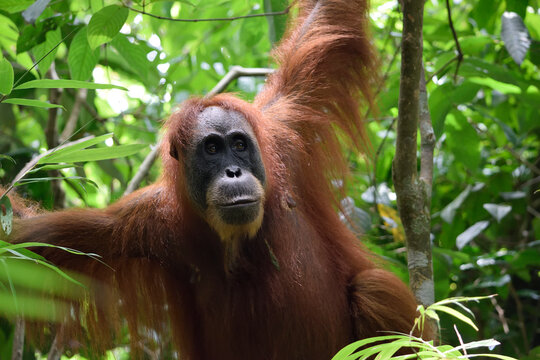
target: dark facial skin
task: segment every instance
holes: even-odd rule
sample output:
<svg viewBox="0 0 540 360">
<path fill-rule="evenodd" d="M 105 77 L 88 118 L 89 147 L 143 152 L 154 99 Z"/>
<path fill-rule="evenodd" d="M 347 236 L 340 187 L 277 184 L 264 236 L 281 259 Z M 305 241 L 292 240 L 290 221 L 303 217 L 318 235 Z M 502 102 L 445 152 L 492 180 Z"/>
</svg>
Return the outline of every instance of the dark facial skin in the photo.
<svg viewBox="0 0 540 360">
<path fill-rule="evenodd" d="M 195 206 L 207 219 L 214 227 L 216 222 L 228 225 L 239 226 L 252 223 L 261 216 L 264 197 L 265 173 L 258 144 L 250 125 L 241 114 L 217 107 L 208 107 L 198 117 L 198 123 L 194 130 L 193 141 L 186 151 L 185 171 L 189 193 Z"/>
</svg>

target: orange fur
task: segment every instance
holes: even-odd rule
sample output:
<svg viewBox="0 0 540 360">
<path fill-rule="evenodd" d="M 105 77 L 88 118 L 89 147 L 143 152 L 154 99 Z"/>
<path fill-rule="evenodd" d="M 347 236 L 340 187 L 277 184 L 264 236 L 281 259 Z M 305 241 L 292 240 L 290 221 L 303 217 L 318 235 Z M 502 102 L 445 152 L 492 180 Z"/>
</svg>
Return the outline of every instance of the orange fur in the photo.
<svg viewBox="0 0 540 360">
<path fill-rule="evenodd" d="M 360 149 L 365 148 L 365 136 L 359 111 L 361 105 L 372 102 L 371 87 L 375 79 L 375 63 L 368 33 L 367 5 L 365 0 L 302 0 L 297 23 L 274 52 L 280 68 L 270 78 L 253 105 L 227 94 L 207 99 L 196 98 L 187 101 L 167 122 L 163 146 L 163 175 L 159 181 L 124 198 L 104 210 L 69 210 L 16 221 L 12 241 L 42 241 L 100 254 L 114 271 L 91 259 L 77 257 L 55 249 L 45 249 L 41 253 L 54 263 L 88 275 L 97 280 L 92 296 L 75 313 L 84 319 L 94 347 L 105 349 L 119 332 L 122 317 L 127 319 L 134 351 L 157 334 L 161 340 L 171 337 L 181 358 L 194 360 L 283 359 L 328 359 L 343 346 L 359 337 L 374 336 L 388 330 L 407 332 L 412 328 L 415 309 L 413 295 L 390 273 L 377 269 L 355 237 L 340 220 L 335 210 L 336 201 L 331 179 L 346 178 L 347 163 L 341 152 L 338 133 Z M 250 124 L 258 141 L 266 171 L 264 214 L 259 230 L 234 248 L 234 273 L 225 272 L 228 251 L 217 233 L 191 205 L 183 171 L 181 150 L 177 161 L 168 154 L 172 143 L 180 150 L 189 144 L 198 114 L 208 106 L 218 106 L 241 113 Z M 83 335 L 76 317 L 64 332 L 66 340 Z"/>
</svg>

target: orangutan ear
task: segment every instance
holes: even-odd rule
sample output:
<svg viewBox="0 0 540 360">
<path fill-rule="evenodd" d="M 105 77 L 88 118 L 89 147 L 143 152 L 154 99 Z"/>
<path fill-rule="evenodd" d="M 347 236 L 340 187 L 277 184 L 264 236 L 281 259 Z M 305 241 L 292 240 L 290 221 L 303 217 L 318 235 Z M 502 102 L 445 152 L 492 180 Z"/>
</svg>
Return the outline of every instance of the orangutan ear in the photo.
<svg viewBox="0 0 540 360">
<path fill-rule="evenodd" d="M 178 153 L 176 148 L 172 143 L 170 146 L 170 153 L 171 157 L 175 158 L 176 160 L 180 159 L 178 157 Z"/>
</svg>

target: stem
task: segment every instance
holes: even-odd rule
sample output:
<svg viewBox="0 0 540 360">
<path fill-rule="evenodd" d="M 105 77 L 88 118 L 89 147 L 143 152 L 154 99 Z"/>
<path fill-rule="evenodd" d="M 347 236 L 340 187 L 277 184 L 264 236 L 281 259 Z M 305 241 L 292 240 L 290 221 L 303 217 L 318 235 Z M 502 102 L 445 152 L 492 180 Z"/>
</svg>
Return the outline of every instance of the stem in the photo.
<svg viewBox="0 0 540 360">
<path fill-rule="evenodd" d="M 396 153 L 393 163 L 393 176 L 397 197 L 398 208 L 404 228 L 407 241 L 407 250 L 409 266 L 410 285 L 417 300 L 420 304 L 427 306 L 434 302 L 434 290 L 430 233 L 430 215 L 427 201 L 431 192 L 426 189 L 432 183 L 419 178 L 417 167 L 417 136 L 419 112 L 421 96 L 419 87 L 422 73 L 422 35 L 424 0 L 403 0 L 403 32 L 401 74 L 396 146 Z M 428 177 L 429 167 L 421 175 Z"/>
</svg>

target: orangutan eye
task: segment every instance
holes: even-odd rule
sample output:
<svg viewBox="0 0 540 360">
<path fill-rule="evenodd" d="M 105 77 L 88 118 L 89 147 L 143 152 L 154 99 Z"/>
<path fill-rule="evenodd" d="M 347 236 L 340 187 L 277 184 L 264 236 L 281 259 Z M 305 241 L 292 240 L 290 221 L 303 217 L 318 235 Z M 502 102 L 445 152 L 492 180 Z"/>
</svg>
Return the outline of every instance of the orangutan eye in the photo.
<svg viewBox="0 0 540 360">
<path fill-rule="evenodd" d="M 247 147 L 247 145 L 245 141 L 241 139 L 238 139 L 234 141 L 233 145 L 233 149 L 237 151 L 245 151 Z"/>
<path fill-rule="evenodd" d="M 210 141 L 205 144 L 205 151 L 209 154 L 213 155 L 217 153 L 218 149 L 217 143 Z"/>
</svg>

